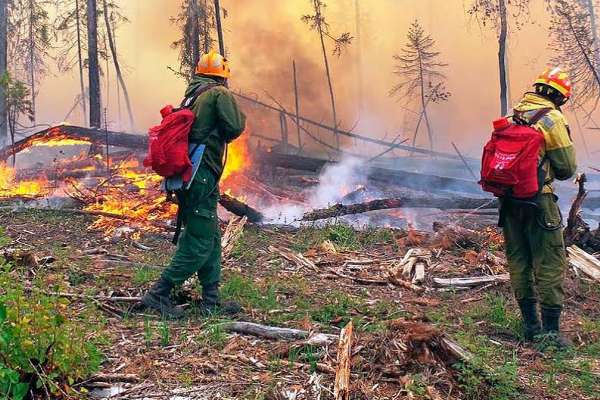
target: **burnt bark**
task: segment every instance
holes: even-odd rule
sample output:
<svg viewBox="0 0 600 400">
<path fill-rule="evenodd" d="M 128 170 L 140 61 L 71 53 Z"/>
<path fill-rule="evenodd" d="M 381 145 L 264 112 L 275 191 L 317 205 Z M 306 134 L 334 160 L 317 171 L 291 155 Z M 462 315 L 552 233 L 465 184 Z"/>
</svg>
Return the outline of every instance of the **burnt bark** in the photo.
<svg viewBox="0 0 600 400">
<path fill-rule="evenodd" d="M 408 196 L 406 197 L 374 200 L 369 202 L 349 205 L 336 204 L 328 208 L 313 210 L 304 214 L 302 221 L 313 221 L 323 219 L 339 217 L 345 215 L 356 214 L 379 210 L 399 208 L 427 208 L 450 209 L 489 209 L 498 207 L 497 201 L 487 199 L 478 199 L 462 197 L 444 198 L 438 198 L 430 196 Z"/>
<path fill-rule="evenodd" d="M 105 146 L 108 138 L 109 145 L 119 147 L 141 150 L 146 149 L 148 144 L 147 136 L 127 133 L 108 131 L 102 129 L 86 128 L 66 125 L 46 129 L 14 143 L 14 145 L 10 145 L 0 149 L 0 161 L 5 161 L 14 153 L 16 154 L 32 146 L 37 143 L 50 141 L 63 138 L 78 139 L 100 146 Z"/>
<path fill-rule="evenodd" d="M 508 30 L 506 0 L 499 0 L 500 33 L 499 36 L 499 50 L 498 54 L 499 62 L 500 92 L 501 116 L 507 115 L 508 109 L 508 88 L 506 68 L 506 46 Z"/>
<path fill-rule="evenodd" d="M 246 216 L 250 222 L 257 223 L 261 222 L 265 218 L 260 212 L 237 199 L 227 194 L 221 193 L 219 202 L 225 209 L 234 214 L 241 217 Z"/>
<path fill-rule="evenodd" d="M 8 9 L 7 0 L 0 0 L 0 79 L 7 73 L 7 49 L 8 41 L 7 43 L 8 23 Z M 7 103 L 5 86 L 0 84 L 0 143 L 7 140 L 8 134 Z"/>
<path fill-rule="evenodd" d="M 215 16 L 216 30 L 217 30 L 219 46 L 220 54 L 224 57 L 226 56 L 225 52 L 225 48 L 223 34 L 221 16 L 220 0 L 214 0 Z"/>
<path fill-rule="evenodd" d="M 89 100 L 90 110 L 89 119 L 91 127 L 99 128 L 101 124 L 100 77 L 99 72 L 97 33 L 97 5 L 96 0 L 87 0 L 87 22 L 88 44 L 88 68 L 89 90 Z"/>
</svg>

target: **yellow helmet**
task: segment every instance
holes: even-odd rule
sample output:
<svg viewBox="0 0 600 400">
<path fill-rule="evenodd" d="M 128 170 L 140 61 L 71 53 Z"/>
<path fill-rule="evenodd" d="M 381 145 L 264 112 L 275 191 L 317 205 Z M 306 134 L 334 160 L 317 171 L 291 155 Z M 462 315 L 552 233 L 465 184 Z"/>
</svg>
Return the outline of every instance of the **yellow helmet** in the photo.
<svg viewBox="0 0 600 400">
<path fill-rule="evenodd" d="M 537 79 L 533 85 L 540 84 L 547 85 L 555 89 L 563 95 L 567 99 L 571 97 L 572 91 L 572 84 L 568 73 L 564 71 L 559 67 L 555 67 L 551 68 L 547 68 Z"/>
<path fill-rule="evenodd" d="M 213 50 L 201 56 L 196 68 L 196 73 L 204 75 L 221 77 L 227 79 L 229 78 L 231 74 L 228 60 L 224 57 L 218 53 Z"/>
</svg>

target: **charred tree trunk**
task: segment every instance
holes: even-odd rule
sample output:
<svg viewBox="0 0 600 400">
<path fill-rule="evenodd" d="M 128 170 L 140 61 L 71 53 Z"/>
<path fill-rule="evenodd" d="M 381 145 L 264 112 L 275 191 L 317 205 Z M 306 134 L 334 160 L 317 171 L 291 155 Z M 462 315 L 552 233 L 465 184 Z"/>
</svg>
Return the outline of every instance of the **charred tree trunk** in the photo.
<svg viewBox="0 0 600 400">
<path fill-rule="evenodd" d="M 108 8 L 107 1 L 103 0 L 104 16 L 107 32 L 109 44 L 114 65 L 117 76 L 118 81 L 123 92 L 124 97 L 129 116 L 130 122 L 130 127 L 133 131 L 135 129 L 135 125 L 133 113 L 129 96 L 128 92 L 121 70 L 116 50 L 114 34 L 112 31 L 112 27 L 109 19 L 108 12 Z"/>
<path fill-rule="evenodd" d="M 189 4 L 188 11 L 188 22 L 191 26 L 192 38 L 191 45 L 193 66 L 197 65 L 200 59 L 200 40 L 199 13 L 197 0 L 191 0 Z M 192 78 L 195 73 L 192 67 Z"/>
<path fill-rule="evenodd" d="M 0 0 L 0 79 L 8 73 L 7 68 L 7 55 L 8 13 L 7 0 Z M 0 84 L 0 143 L 7 142 L 8 132 L 7 107 L 7 99 L 6 88 Z"/>
<path fill-rule="evenodd" d="M 225 48 L 223 34 L 221 16 L 220 0 L 214 0 L 215 16 L 215 21 L 218 38 L 220 54 L 225 57 L 226 56 L 225 52 Z"/>
<path fill-rule="evenodd" d="M 313 221 L 323 219 L 339 217 L 344 215 L 364 213 L 371 211 L 398 208 L 427 208 L 450 209 L 483 209 L 498 208 L 498 203 L 487 199 L 479 199 L 459 197 L 449 198 L 438 198 L 430 196 L 412 196 L 408 197 L 373 200 L 369 202 L 349 205 L 336 204 L 328 208 L 315 210 L 305 213 L 302 219 L 304 221 Z"/>
<path fill-rule="evenodd" d="M 508 28 L 506 0 L 499 0 L 500 33 L 499 36 L 499 50 L 498 54 L 499 62 L 500 92 L 501 116 L 507 115 L 508 109 L 508 88 L 506 68 L 506 47 Z"/>
<path fill-rule="evenodd" d="M 333 131 L 335 138 L 336 145 L 336 149 L 340 150 L 340 137 L 338 131 L 338 122 L 336 108 L 335 97 L 332 82 L 329 64 L 324 39 L 324 34 L 320 22 L 317 26 L 321 44 L 328 85 L 331 103 L 332 110 L 333 126 Z M 320 8 L 318 11 L 319 15 L 318 17 L 320 20 Z M 320 7 L 319 5 L 314 7 Z"/>
<path fill-rule="evenodd" d="M 79 0 L 75 0 L 76 14 L 76 25 L 77 41 L 78 59 L 79 75 L 80 87 L 81 103 L 84 121 L 84 125 L 88 126 L 88 118 L 86 102 L 85 86 L 84 82 L 83 69 L 82 44 L 81 33 L 80 9 Z"/>
<path fill-rule="evenodd" d="M 35 7 L 34 0 L 29 0 L 29 43 L 29 53 L 30 75 L 31 97 L 32 122 L 35 126 L 36 112 L 36 95 L 35 72 L 35 49 L 34 26 L 34 19 Z"/>
<path fill-rule="evenodd" d="M 598 36 L 595 6 L 593 0 L 585 0 L 585 6 L 587 7 L 588 13 L 590 17 L 590 29 L 592 34 L 594 50 L 594 59 L 596 72 L 598 73 L 600 68 L 600 45 Z"/>
<path fill-rule="evenodd" d="M 90 126 L 98 128 L 101 126 L 100 76 L 99 76 L 97 24 L 97 5 L 96 0 L 87 0 L 87 22 L 88 44 L 88 56 L 89 90 L 90 114 L 89 113 L 90 122 Z"/>
</svg>

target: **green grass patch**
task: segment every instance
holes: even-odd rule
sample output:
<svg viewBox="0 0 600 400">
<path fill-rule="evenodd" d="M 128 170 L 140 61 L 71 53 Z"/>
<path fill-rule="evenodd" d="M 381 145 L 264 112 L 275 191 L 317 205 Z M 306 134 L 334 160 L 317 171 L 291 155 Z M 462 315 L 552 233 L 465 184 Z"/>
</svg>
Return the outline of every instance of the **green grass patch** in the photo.
<svg viewBox="0 0 600 400">
<path fill-rule="evenodd" d="M 161 272 L 158 268 L 146 265 L 142 265 L 135 268 L 134 276 L 133 277 L 133 281 L 135 285 L 141 285 L 157 280 L 161 273 Z"/>
<path fill-rule="evenodd" d="M 513 335 L 518 339 L 522 339 L 522 322 L 520 317 L 508 299 L 502 295 L 496 295 L 488 294 L 483 302 L 479 303 L 465 314 L 465 319 L 469 318 L 475 321 L 483 321 L 487 323 L 493 328 L 495 332 L 507 332 Z"/>
<path fill-rule="evenodd" d="M 269 238 L 264 231 L 256 227 L 247 227 L 235 243 L 231 252 L 231 256 L 241 262 L 248 264 L 253 264 L 257 261 L 259 254 L 257 250 L 266 248 L 270 242 Z"/>
</svg>

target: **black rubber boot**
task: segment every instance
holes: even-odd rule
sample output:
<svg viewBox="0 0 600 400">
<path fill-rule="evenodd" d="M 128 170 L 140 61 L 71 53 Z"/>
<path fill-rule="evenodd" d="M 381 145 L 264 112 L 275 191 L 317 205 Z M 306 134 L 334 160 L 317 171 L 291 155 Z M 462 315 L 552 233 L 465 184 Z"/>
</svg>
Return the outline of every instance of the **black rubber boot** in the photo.
<svg viewBox="0 0 600 400">
<path fill-rule="evenodd" d="M 222 313 L 228 315 L 235 315 L 242 311 L 241 305 L 236 302 L 230 301 L 221 303 L 219 299 L 219 282 L 202 286 L 202 301 L 199 307 L 201 315 L 208 316 L 217 313 Z"/>
<path fill-rule="evenodd" d="M 566 337 L 560 334 L 560 316 L 562 311 L 562 307 L 547 307 L 541 306 L 542 326 L 542 334 L 538 336 L 537 341 L 541 349 L 545 350 L 550 347 L 555 347 L 560 350 L 563 350 L 573 345 L 572 342 Z"/>
<path fill-rule="evenodd" d="M 180 308 L 173 304 L 170 298 L 170 295 L 174 285 L 168 280 L 162 277 L 149 289 L 149 290 L 142 298 L 141 303 L 147 307 L 159 311 L 162 317 L 172 319 L 177 319 L 183 317 L 183 312 Z"/>
<path fill-rule="evenodd" d="M 535 337 L 541 333 L 541 325 L 538 317 L 537 310 L 537 304 L 536 300 L 530 299 L 526 299 L 518 301 L 523 321 L 523 333 L 525 341 L 533 341 Z"/>
</svg>

